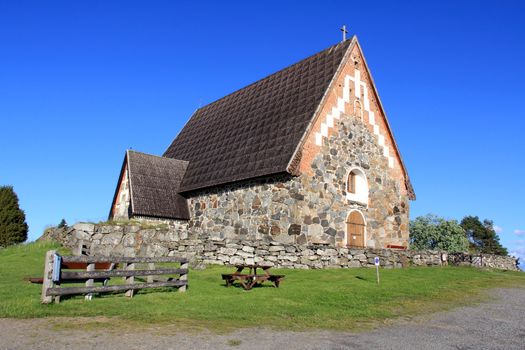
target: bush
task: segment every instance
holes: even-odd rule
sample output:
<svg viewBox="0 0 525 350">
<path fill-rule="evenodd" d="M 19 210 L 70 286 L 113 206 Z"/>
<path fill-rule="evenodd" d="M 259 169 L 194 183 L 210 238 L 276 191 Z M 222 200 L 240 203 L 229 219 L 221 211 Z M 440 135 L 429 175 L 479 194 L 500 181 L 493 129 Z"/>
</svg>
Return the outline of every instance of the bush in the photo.
<svg viewBox="0 0 525 350">
<path fill-rule="evenodd" d="M 464 229 L 460 226 L 456 220 L 449 220 L 430 214 L 418 217 L 410 223 L 410 242 L 411 248 L 416 249 L 444 250 L 450 252 L 464 252 L 468 250 L 469 243 Z"/>
</svg>

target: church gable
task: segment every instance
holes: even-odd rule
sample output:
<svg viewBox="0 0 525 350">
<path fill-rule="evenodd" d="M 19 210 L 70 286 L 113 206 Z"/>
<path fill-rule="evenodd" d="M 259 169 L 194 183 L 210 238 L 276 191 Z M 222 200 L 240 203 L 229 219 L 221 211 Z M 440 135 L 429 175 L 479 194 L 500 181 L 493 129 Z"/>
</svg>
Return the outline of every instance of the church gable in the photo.
<svg viewBox="0 0 525 350">
<path fill-rule="evenodd" d="M 356 118 L 365 124 L 374 137 L 381 150 L 386 166 L 393 178 L 397 178 L 401 186 L 410 199 L 415 199 L 415 195 L 406 170 L 381 103 L 374 83 L 356 37 L 354 37 L 351 44 L 346 53 L 342 63 L 323 99 L 315 116 L 289 168 L 290 172 L 298 174 L 303 173 L 312 173 L 311 165 L 315 156 L 321 152 L 321 146 L 327 141 L 329 137 L 336 134 L 339 121 L 343 118 Z"/>
</svg>

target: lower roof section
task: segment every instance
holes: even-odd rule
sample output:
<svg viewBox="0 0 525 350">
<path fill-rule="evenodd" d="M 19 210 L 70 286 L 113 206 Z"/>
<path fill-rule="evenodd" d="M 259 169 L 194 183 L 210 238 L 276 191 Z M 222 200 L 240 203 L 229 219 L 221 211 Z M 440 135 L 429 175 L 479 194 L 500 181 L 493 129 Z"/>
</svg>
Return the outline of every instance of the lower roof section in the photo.
<svg viewBox="0 0 525 350">
<path fill-rule="evenodd" d="M 185 174 L 188 165 L 187 161 L 156 156 L 129 150 L 126 153 L 130 185 L 131 205 L 131 212 L 132 216 L 141 216 L 158 217 L 172 219 L 182 219 L 189 220 L 189 211 L 187 201 L 183 196 L 179 194 L 180 186 Z"/>
</svg>

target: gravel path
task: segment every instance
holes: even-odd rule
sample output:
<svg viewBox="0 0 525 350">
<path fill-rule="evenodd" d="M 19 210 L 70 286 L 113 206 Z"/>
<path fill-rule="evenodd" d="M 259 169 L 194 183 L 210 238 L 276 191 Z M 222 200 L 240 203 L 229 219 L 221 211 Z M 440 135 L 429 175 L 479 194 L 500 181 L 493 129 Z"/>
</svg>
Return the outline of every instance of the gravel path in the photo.
<svg viewBox="0 0 525 350">
<path fill-rule="evenodd" d="M 490 292 L 494 299 L 484 304 L 460 308 L 410 320 L 395 320 L 392 325 L 361 333 L 349 333 L 325 331 L 293 332 L 284 332 L 268 330 L 248 329 L 223 335 L 216 335 L 208 332 L 178 333 L 175 327 L 152 327 L 139 331 L 132 329 L 111 329 L 107 331 L 92 325 L 98 322 L 103 324 L 109 320 L 98 318 L 67 319 L 66 322 L 80 325 L 72 329 L 59 327 L 65 319 L 34 319 L 26 320 L 0 319 L 0 349 L 88 349 L 99 348 L 123 350 L 140 349 L 344 349 L 518 349 L 525 350 L 525 289 L 497 289 Z"/>
</svg>

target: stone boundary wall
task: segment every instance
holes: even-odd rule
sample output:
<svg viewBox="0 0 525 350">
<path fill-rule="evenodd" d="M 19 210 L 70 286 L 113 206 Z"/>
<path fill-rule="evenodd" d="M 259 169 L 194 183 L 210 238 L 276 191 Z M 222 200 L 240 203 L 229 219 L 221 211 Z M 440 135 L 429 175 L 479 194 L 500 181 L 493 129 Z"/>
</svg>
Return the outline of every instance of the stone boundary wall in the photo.
<svg viewBox="0 0 525 350">
<path fill-rule="evenodd" d="M 383 268 L 398 268 L 412 266 L 442 266 L 441 255 L 446 252 L 434 251 L 423 251 L 379 249 L 360 249 L 338 248 L 327 245 L 308 245 L 286 244 L 273 241 L 254 240 L 212 240 L 208 238 L 189 236 L 186 226 L 174 224 L 147 224 L 141 223 L 126 225 L 91 224 L 79 223 L 71 227 L 61 229 L 53 228 L 46 230 L 41 239 L 54 239 L 75 251 L 81 243 L 87 246 L 91 255 L 142 256 L 154 257 L 163 256 L 179 256 L 191 259 L 193 266 L 205 264 L 227 265 L 259 263 L 281 268 L 298 268 L 303 269 L 369 267 L 374 266 L 374 259 L 377 255 Z M 483 267 L 518 271 L 516 257 L 489 255 L 476 256 L 464 253 L 448 254 L 448 265 Z"/>
</svg>

